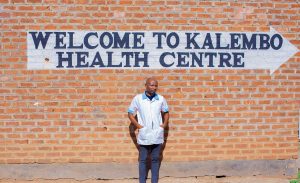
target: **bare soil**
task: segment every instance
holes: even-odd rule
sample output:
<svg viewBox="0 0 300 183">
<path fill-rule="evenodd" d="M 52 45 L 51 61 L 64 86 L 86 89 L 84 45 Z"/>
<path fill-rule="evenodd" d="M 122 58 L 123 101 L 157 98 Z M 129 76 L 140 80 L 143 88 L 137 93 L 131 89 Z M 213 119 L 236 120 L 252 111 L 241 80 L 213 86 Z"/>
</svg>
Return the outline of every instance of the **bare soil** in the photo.
<svg viewBox="0 0 300 183">
<path fill-rule="evenodd" d="M 180 178 L 168 177 L 160 178 L 159 183 L 289 183 L 289 179 L 285 178 L 281 178 L 261 177 L 225 177 L 219 178 L 207 176 L 205 177 L 194 177 Z M 68 179 L 46 180 L 41 179 L 33 180 L 17 180 L 9 179 L 7 180 L 0 180 L 0 183 L 138 183 L 138 179 L 132 179 L 112 180 L 80 180 Z M 150 178 L 147 182 L 147 183 L 151 182 Z"/>
</svg>

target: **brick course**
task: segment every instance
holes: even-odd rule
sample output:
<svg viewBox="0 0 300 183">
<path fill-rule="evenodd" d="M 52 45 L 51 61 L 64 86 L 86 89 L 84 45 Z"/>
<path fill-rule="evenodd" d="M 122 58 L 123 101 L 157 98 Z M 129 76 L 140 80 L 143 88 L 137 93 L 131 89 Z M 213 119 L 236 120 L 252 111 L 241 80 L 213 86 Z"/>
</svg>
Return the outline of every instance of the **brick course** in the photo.
<svg viewBox="0 0 300 183">
<path fill-rule="evenodd" d="M 154 30 L 229 31 L 269 31 L 271 25 L 293 44 L 299 48 L 300 43 L 299 24 L 300 16 L 299 2 L 280 0 L 264 2 L 229 1 L 223 2 L 214 1 L 140 0 L 57 0 L 1 0 L 0 15 L 1 27 L 0 38 L 1 46 L 0 56 L 0 163 L 48 163 L 91 162 L 136 162 L 138 153 L 132 138 L 134 134 L 127 118 L 127 107 L 135 94 L 142 92 L 145 78 L 155 76 L 159 81 L 159 93 L 165 96 L 170 107 L 170 126 L 166 134 L 167 138 L 166 146 L 163 153 L 165 161 L 181 161 L 216 160 L 297 159 L 300 87 L 300 52 L 296 54 L 271 75 L 268 70 L 201 70 L 195 69 L 183 70 L 124 70 L 120 69 L 96 70 L 27 70 L 26 37 L 26 30 Z"/>
</svg>

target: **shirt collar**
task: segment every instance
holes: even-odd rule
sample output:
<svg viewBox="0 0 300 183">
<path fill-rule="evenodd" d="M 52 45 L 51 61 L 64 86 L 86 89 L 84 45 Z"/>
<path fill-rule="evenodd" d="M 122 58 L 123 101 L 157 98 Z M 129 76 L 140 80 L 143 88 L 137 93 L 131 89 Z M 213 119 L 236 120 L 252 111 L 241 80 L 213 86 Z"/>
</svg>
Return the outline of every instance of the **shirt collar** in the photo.
<svg viewBox="0 0 300 183">
<path fill-rule="evenodd" d="M 143 99 L 148 99 L 148 98 L 145 93 L 145 91 L 142 95 L 142 99 L 145 100 Z M 155 96 L 153 97 L 155 100 L 159 100 L 158 94 L 155 93 Z"/>
</svg>

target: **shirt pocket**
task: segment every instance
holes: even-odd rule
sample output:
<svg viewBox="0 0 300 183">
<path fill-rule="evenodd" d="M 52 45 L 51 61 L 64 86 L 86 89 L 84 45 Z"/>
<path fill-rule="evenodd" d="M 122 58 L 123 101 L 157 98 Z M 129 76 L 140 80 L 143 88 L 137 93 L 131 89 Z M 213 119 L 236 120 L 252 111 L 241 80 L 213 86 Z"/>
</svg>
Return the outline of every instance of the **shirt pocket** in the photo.
<svg viewBox="0 0 300 183">
<path fill-rule="evenodd" d="M 146 140 L 147 138 L 147 131 L 148 131 L 146 127 L 142 127 L 144 128 L 139 129 L 138 138 L 142 140 Z"/>
<path fill-rule="evenodd" d="M 159 139 L 164 139 L 164 128 L 160 127 L 156 130 L 156 138 Z"/>
</svg>

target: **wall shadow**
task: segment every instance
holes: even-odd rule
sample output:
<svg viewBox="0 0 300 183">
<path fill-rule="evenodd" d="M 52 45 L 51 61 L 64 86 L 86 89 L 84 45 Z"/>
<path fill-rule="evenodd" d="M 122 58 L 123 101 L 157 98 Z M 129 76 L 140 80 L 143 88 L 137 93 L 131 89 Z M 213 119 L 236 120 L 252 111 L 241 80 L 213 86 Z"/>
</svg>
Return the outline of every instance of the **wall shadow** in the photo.
<svg viewBox="0 0 300 183">
<path fill-rule="evenodd" d="M 161 165 L 163 161 L 164 157 L 163 153 L 167 145 L 168 138 L 169 132 L 169 125 L 165 128 L 164 133 L 164 143 L 162 144 L 160 156 L 160 160 L 159 169 L 161 168 Z"/>
<path fill-rule="evenodd" d="M 163 160 L 163 153 L 167 145 L 168 138 L 169 132 L 169 125 L 165 128 L 164 133 L 164 144 L 163 142 L 160 156 L 160 165 Z"/>
<path fill-rule="evenodd" d="M 137 138 L 135 132 L 137 129 L 132 123 L 130 123 L 129 128 L 129 133 L 133 143 L 134 143 L 135 146 L 137 150 L 139 150 L 139 146 L 137 142 Z"/>
</svg>

